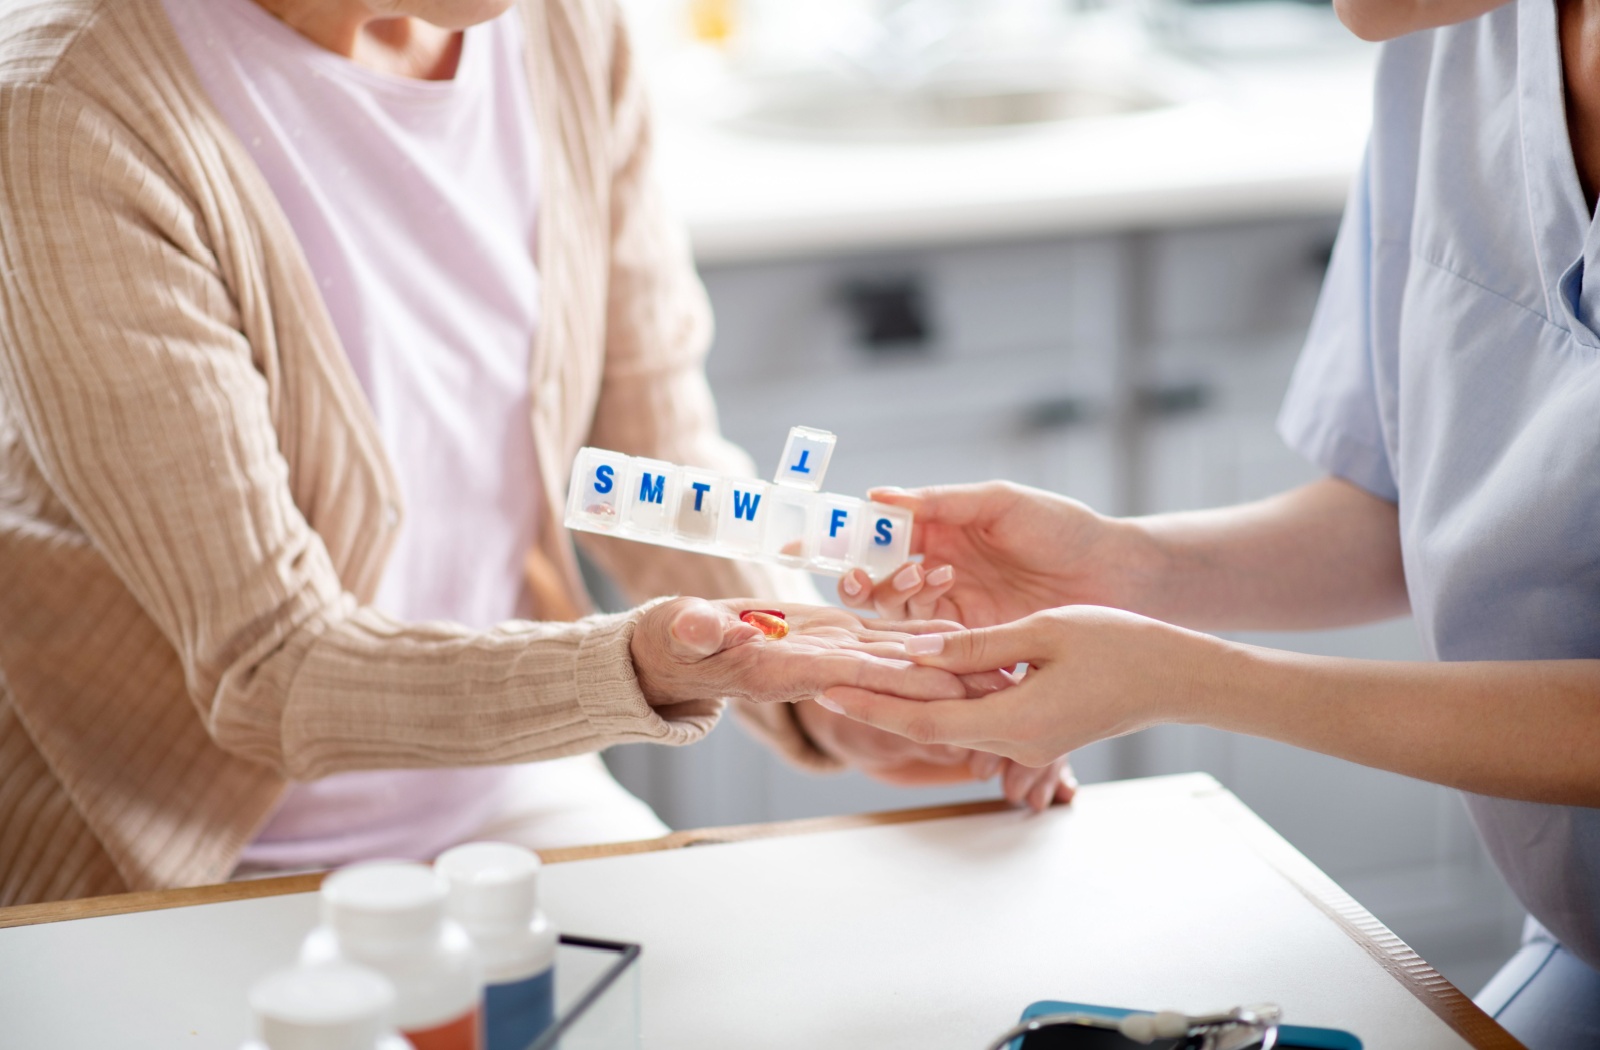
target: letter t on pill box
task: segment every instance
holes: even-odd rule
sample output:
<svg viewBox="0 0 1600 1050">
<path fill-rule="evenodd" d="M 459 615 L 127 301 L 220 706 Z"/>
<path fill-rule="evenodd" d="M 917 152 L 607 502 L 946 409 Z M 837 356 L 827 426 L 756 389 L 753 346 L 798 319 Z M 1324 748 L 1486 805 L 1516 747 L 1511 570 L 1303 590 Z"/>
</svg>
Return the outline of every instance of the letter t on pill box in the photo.
<svg viewBox="0 0 1600 1050">
<path fill-rule="evenodd" d="M 779 484 L 816 492 L 821 490 L 825 474 L 837 440 L 833 433 L 797 425 L 790 430 L 774 481 Z"/>
</svg>

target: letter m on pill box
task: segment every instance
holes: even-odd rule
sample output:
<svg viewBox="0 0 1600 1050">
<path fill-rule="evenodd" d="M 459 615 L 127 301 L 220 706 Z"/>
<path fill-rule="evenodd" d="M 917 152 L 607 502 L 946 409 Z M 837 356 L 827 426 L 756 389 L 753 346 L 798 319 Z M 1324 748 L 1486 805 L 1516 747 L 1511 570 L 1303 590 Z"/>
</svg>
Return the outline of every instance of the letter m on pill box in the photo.
<svg viewBox="0 0 1600 1050">
<path fill-rule="evenodd" d="M 782 565 L 837 576 L 859 566 L 878 581 L 909 558 L 912 515 L 902 508 L 820 491 L 838 439 L 830 432 L 795 426 L 789 434 L 773 483 L 589 447 L 580 450 L 574 463 L 564 521 L 568 528 L 718 556 Z"/>
</svg>

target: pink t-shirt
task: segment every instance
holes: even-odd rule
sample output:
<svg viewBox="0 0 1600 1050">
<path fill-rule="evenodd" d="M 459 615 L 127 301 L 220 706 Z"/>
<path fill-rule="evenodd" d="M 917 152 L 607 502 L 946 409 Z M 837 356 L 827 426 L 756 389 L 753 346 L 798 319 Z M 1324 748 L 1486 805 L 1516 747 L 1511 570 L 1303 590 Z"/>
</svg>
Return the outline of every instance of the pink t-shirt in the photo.
<svg viewBox="0 0 1600 1050">
<path fill-rule="evenodd" d="M 522 562 L 537 537 L 540 490 L 530 428 L 529 356 L 538 321 L 539 279 L 535 258 L 539 153 L 516 11 L 466 30 L 457 76 L 449 81 L 423 81 L 376 73 L 313 44 L 249 0 L 164 0 L 165 7 L 208 95 L 260 167 L 296 233 L 397 472 L 408 512 L 374 604 L 402 621 L 447 620 L 481 628 L 528 612 Z M 290 786 L 278 810 L 241 859 L 260 866 L 324 866 L 375 856 L 426 858 L 473 833 L 502 807 L 509 772 L 495 768 L 350 773 Z"/>
</svg>

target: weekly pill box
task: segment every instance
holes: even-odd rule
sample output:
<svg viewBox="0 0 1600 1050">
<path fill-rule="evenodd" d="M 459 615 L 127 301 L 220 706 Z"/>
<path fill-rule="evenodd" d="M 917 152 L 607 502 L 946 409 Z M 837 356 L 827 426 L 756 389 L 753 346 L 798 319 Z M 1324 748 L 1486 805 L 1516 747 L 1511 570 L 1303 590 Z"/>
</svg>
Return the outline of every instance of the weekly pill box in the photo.
<svg viewBox="0 0 1600 1050">
<path fill-rule="evenodd" d="M 902 508 L 819 491 L 836 440 L 830 432 L 793 427 L 775 482 L 740 477 L 589 447 L 581 448 L 575 460 L 564 523 L 572 529 L 725 557 L 777 564 L 837 577 L 858 566 L 878 581 L 908 560 L 913 516 Z"/>
</svg>

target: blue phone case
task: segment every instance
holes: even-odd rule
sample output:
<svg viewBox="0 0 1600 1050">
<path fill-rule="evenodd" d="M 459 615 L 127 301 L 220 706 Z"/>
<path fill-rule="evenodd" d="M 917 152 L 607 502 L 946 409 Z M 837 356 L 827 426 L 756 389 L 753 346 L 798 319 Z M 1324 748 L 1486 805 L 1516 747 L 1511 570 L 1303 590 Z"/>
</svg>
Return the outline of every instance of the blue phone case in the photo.
<svg viewBox="0 0 1600 1050">
<path fill-rule="evenodd" d="M 1355 1035 L 1341 1030 L 1282 1024 L 1279 1028 L 1279 1050 L 1362 1050 L 1362 1043 Z M 1025 1021 L 1040 1016 L 1059 1013 L 1085 1013 L 1116 1020 L 1135 1012 L 1127 1009 L 1054 1001 L 1040 1001 L 1029 1005 L 1020 1018 Z"/>
</svg>

